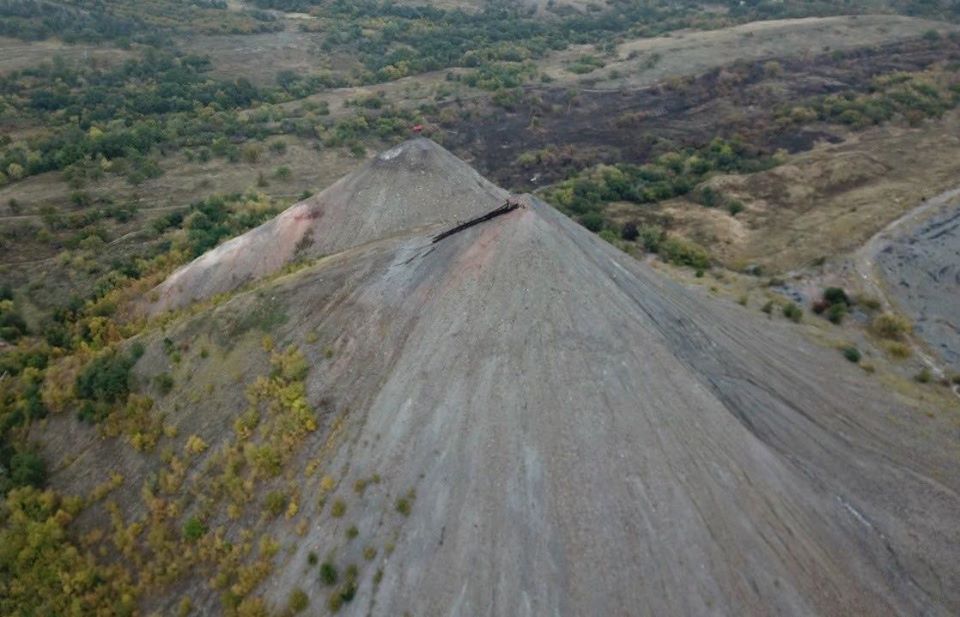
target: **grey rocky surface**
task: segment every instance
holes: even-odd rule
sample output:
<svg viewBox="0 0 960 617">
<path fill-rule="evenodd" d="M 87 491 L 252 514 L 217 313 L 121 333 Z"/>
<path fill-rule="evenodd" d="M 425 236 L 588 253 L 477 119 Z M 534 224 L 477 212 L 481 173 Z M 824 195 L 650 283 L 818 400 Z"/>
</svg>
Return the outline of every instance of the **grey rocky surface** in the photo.
<svg viewBox="0 0 960 617">
<path fill-rule="evenodd" d="M 940 419 L 919 422 L 920 414 L 836 353 L 807 341 L 792 323 L 776 321 L 679 284 L 621 252 L 535 198 L 524 196 L 525 207 L 432 243 L 435 233 L 500 205 L 505 195 L 437 145 L 422 141 L 409 142 L 341 183 L 321 218 L 332 223 L 309 228 L 318 251 L 333 255 L 294 274 L 274 279 L 168 328 L 167 337 L 228 339 L 231 325 L 266 302 L 282 307 L 288 317 L 272 331 L 279 344 L 300 343 L 310 332 L 324 333 L 323 346 L 302 346 L 310 363 L 308 396 L 343 415 L 338 424 L 326 417 L 301 454 L 337 472 L 336 496 L 349 504 L 343 519 L 322 512 L 316 482 L 302 481 L 299 516 L 310 523 L 302 535 L 286 520 L 270 522 L 268 532 L 286 547 L 259 591 L 281 607 L 298 586 L 310 596 L 310 614 L 323 614 L 328 591 L 307 564 L 307 553 L 333 554 L 338 564 L 360 564 L 358 592 L 339 614 L 489 617 L 627 615 L 957 615 L 960 609 L 960 443 Z M 265 256 L 289 212 L 191 264 L 163 288 L 161 310 L 229 288 L 237 278 L 264 276 L 293 253 Z M 215 451 L 241 407 L 216 401 L 217 393 L 168 418 L 201 435 Z M 53 479 L 68 486 L 90 466 L 110 464 L 103 444 L 93 443 Z M 199 610 L 218 611 L 218 595 L 198 579 L 189 591 Z M 146 463 L 123 462 L 131 487 L 151 472 Z M 358 497 L 350 487 L 374 473 L 384 480 Z M 395 498 L 415 491 L 409 517 L 395 511 Z M 406 187 L 422 185 L 445 196 L 408 196 Z M 254 253 L 246 261 L 223 257 L 244 246 Z M 364 561 L 363 546 L 377 547 L 376 560 Z M 357 525 L 359 539 L 345 540 L 347 525 Z M 222 359 L 234 367 L 241 350 Z M 284 240 L 299 244 L 299 231 Z"/>
<path fill-rule="evenodd" d="M 960 195 L 956 195 L 930 217 L 916 225 L 908 226 L 889 237 L 876 256 L 875 262 L 886 283 L 886 289 L 896 304 L 914 320 L 914 332 L 955 372 L 960 372 Z"/>
</svg>

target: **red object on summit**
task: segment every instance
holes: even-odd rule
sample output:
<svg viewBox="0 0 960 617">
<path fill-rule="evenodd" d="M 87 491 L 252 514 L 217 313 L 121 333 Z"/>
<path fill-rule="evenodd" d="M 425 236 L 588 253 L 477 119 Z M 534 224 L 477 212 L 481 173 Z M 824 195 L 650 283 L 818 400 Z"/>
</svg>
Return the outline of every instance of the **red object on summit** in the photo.
<svg viewBox="0 0 960 617">
<path fill-rule="evenodd" d="M 424 128 L 422 124 L 417 124 L 412 127 L 413 132 L 418 133 L 422 132 L 423 128 Z"/>
</svg>

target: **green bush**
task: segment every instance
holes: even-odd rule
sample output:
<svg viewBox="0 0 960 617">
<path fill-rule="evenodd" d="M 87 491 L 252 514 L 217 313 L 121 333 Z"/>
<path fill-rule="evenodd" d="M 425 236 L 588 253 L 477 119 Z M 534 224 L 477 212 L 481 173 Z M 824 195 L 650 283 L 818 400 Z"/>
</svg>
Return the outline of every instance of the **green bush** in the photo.
<svg viewBox="0 0 960 617">
<path fill-rule="evenodd" d="M 299 588 L 297 588 L 292 591 L 288 604 L 290 612 L 295 613 L 299 613 L 305 610 L 309 604 L 309 598 L 305 592 Z"/>
<path fill-rule="evenodd" d="M 590 231 L 594 232 L 598 232 L 603 228 L 604 222 L 603 216 L 598 212 L 589 212 L 579 217 L 579 222 Z"/>
<path fill-rule="evenodd" d="M 174 383 L 173 377 L 166 373 L 155 376 L 155 381 L 158 391 L 163 395 L 167 395 L 173 389 Z"/>
<path fill-rule="evenodd" d="M 411 500 L 407 497 L 401 497 L 396 500 L 395 505 L 396 511 L 400 513 L 404 516 L 409 516 L 411 512 L 412 508 Z"/>
<path fill-rule="evenodd" d="M 47 475 L 45 463 L 41 456 L 37 453 L 32 451 L 26 451 L 13 454 L 7 463 L 8 473 L 4 473 L 3 467 L 0 465 L 0 497 L 12 488 L 23 486 L 31 486 L 37 488 L 42 488 L 46 481 Z M 0 451 L 0 462 L 5 459 Z"/>
<path fill-rule="evenodd" d="M 25 335 L 29 333 L 27 324 L 16 308 L 12 299 L 12 292 L 8 285 L 0 296 L 0 338 L 9 342 L 15 342 Z"/>
<path fill-rule="evenodd" d="M 273 516 L 278 516 L 283 513 L 287 506 L 288 500 L 286 495 L 281 491 L 271 491 L 266 496 L 264 502 L 264 508 L 267 513 Z"/>
<path fill-rule="evenodd" d="M 783 315 L 789 319 L 795 322 L 801 322 L 803 314 L 803 310 L 793 302 L 790 302 L 783 307 Z"/>
<path fill-rule="evenodd" d="M 860 351 L 855 347 L 853 346 L 843 347 L 842 352 L 845 358 L 849 361 L 853 363 L 858 363 L 862 357 Z"/>
<path fill-rule="evenodd" d="M 320 567 L 320 580 L 326 585 L 332 585 L 336 583 L 338 579 L 338 573 L 336 568 L 330 561 L 324 561 Z"/>
<path fill-rule="evenodd" d="M 196 516 L 191 516 L 186 522 L 183 527 L 183 536 L 187 541 L 194 542 L 198 540 L 207 533 L 208 529 L 205 523 Z"/>
<path fill-rule="evenodd" d="M 664 260 L 673 264 L 681 266 L 687 266 L 699 269 L 707 269 L 711 266 L 709 256 L 703 248 L 690 241 L 674 236 L 669 236 L 659 244 L 658 253 Z"/>
<path fill-rule="evenodd" d="M 658 253 L 661 244 L 666 237 L 665 231 L 660 226 L 654 225 L 642 225 L 638 230 L 638 241 L 644 248 L 647 252 Z"/>
<path fill-rule="evenodd" d="M 851 303 L 849 298 L 845 291 L 841 288 L 835 287 L 827 287 L 823 293 L 823 298 L 828 304 L 832 305 L 841 304 L 848 305 Z"/>
<path fill-rule="evenodd" d="M 616 245 L 619 238 L 616 233 L 612 230 L 608 229 L 604 229 L 599 232 L 598 236 L 605 241 L 611 244 Z"/>
<path fill-rule="evenodd" d="M 97 402 L 112 403 L 125 401 L 130 391 L 130 371 L 144 351 L 142 345 L 134 345 L 128 354 L 122 354 L 112 350 L 92 360 L 78 375 L 75 384 L 76 393 L 79 398 Z"/>
<path fill-rule="evenodd" d="M 846 304 L 840 303 L 833 304 L 827 309 L 826 314 L 828 320 L 835 324 L 840 324 L 848 312 Z"/>
</svg>

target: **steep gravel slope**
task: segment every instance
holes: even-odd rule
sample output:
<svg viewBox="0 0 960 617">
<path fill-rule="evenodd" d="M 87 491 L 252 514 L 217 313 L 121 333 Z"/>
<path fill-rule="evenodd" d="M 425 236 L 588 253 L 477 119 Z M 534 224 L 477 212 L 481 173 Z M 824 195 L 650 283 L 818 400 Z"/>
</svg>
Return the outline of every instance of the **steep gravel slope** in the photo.
<svg viewBox="0 0 960 617">
<path fill-rule="evenodd" d="M 247 282 L 278 270 L 293 260 L 332 254 L 391 234 L 425 225 L 479 215 L 503 201 L 507 194 L 430 141 L 421 138 L 385 152 L 319 194 L 293 206 L 265 224 L 208 252 L 170 276 L 157 290 L 158 299 L 150 305 L 153 312 L 180 307 L 192 301 L 229 291 Z"/>
<path fill-rule="evenodd" d="M 960 613 L 960 445 L 953 434 L 941 430 L 834 353 L 807 343 L 790 323 L 772 321 L 673 283 L 538 201 L 434 243 L 431 239 L 447 223 L 499 205 L 501 193 L 481 183 L 481 196 L 462 189 L 476 174 L 437 146 L 420 141 L 401 146 L 390 161 L 423 156 L 440 162 L 436 191 L 471 195 L 435 217 L 437 201 L 344 180 L 353 192 L 343 203 L 368 205 L 343 214 L 342 225 L 312 230 L 325 251 L 353 245 L 308 268 L 263 284 L 207 312 L 173 324 L 164 333 L 176 344 L 183 340 L 229 340 L 231 327 L 268 301 L 288 316 L 270 330 L 278 344 L 301 344 L 312 368 L 307 379 L 310 403 L 339 411 L 336 422 L 326 415 L 295 461 L 317 460 L 337 478 L 332 490 L 291 470 L 284 478 L 298 485 L 300 507 L 292 520 L 274 519 L 263 530 L 283 545 L 260 592 L 279 608 L 295 586 L 304 589 L 316 614 L 323 614 L 330 591 L 307 564 L 309 552 L 358 567 L 356 595 L 339 610 L 344 615 L 492 616 L 543 615 L 952 615 Z M 168 421 L 201 436 L 215 451 L 240 409 L 211 395 L 184 409 L 166 408 Z M 58 483 L 76 482 L 91 465 L 121 464 L 131 486 L 151 472 L 148 464 L 109 456 L 95 443 L 56 476 Z M 164 296 L 169 306 L 226 285 L 237 269 L 214 255 L 201 258 L 206 284 Z M 199 610 L 218 611 L 217 595 L 199 576 L 188 591 Z M 234 242 L 253 247 L 281 224 L 275 221 Z M 407 186 L 420 172 L 398 166 L 396 187 Z M 210 520 L 235 535 L 242 524 L 220 514 Z M 323 507 L 343 498 L 346 514 L 334 518 Z M 177 597 L 160 597 L 149 608 L 171 610 Z M 377 473 L 380 481 L 361 491 L 350 488 Z M 152 341 L 138 371 L 160 354 Z M 352 238 L 326 237 L 346 229 L 362 230 Z M 382 196 L 378 205 L 360 198 L 371 192 Z M 320 344 L 303 344 L 319 331 Z"/>
<path fill-rule="evenodd" d="M 369 394 L 356 404 L 354 447 L 341 451 L 338 463 L 362 473 L 390 469 L 393 487 L 416 487 L 416 512 L 401 535 L 377 592 L 355 605 L 359 615 L 375 600 L 374 614 L 525 615 L 700 614 L 954 614 L 960 607 L 955 581 L 960 544 L 956 445 L 942 440 L 943 451 L 929 453 L 927 438 L 899 425 L 909 417 L 841 361 L 803 343 L 787 329 L 767 325 L 665 281 L 536 201 L 529 207 L 431 246 L 422 238 L 409 240 L 356 293 L 350 312 L 362 305 L 381 317 L 357 323 L 350 340 L 362 350 L 386 330 L 390 359 L 352 385 Z M 380 512 L 361 514 L 360 529 L 375 530 Z M 291 571 L 285 582 L 308 584 Z"/>
</svg>

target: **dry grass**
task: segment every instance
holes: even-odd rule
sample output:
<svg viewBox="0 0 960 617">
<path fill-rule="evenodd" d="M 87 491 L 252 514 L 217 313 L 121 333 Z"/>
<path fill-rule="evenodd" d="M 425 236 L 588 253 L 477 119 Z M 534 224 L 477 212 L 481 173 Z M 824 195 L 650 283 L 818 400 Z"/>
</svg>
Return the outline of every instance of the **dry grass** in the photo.
<svg viewBox="0 0 960 617">
<path fill-rule="evenodd" d="M 757 262 L 771 270 L 788 271 L 808 264 L 821 257 L 834 255 L 853 249 L 926 198 L 956 186 L 960 171 L 960 111 L 953 111 L 940 120 L 931 121 L 916 129 L 890 125 L 851 135 L 842 144 L 820 144 L 811 151 L 791 158 L 786 164 L 771 170 L 747 176 L 723 176 L 712 179 L 712 186 L 746 204 L 746 210 L 733 219 L 723 212 L 703 208 L 682 199 L 665 203 L 664 209 L 684 233 L 710 247 L 714 256 L 735 269 Z"/>
<path fill-rule="evenodd" d="M 668 36 L 631 40 L 620 45 L 613 57 L 605 58 L 606 66 L 585 76 L 597 80 L 595 88 L 635 88 L 648 86 L 675 76 L 695 75 L 738 60 L 749 60 L 796 55 L 804 56 L 820 54 L 827 50 L 841 50 L 876 45 L 918 37 L 931 28 L 945 32 L 956 29 L 943 23 L 898 16 L 872 15 L 761 21 L 713 31 L 677 31 Z M 540 69 L 562 84 L 580 82 L 582 77 L 567 70 L 570 64 L 586 53 L 596 54 L 592 45 L 582 45 L 552 54 L 540 63 Z M 621 75 L 616 80 L 605 77 L 615 70 Z"/>
<path fill-rule="evenodd" d="M 110 66 L 121 63 L 125 59 L 136 55 L 136 53 L 111 47 L 88 44 L 69 45 L 54 39 L 39 41 L 24 41 L 0 36 L 0 76 L 8 73 L 51 61 L 54 57 L 59 55 L 68 63 L 82 63 L 86 65 Z"/>
<path fill-rule="evenodd" d="M 206 163 L 190 162 L 181 154 L 163 159 L 160 164 L 165 173 L 138 186 L 132 186 L 122 177 L 107 174 L 101 181 L 89 183 L 82 189 L 95 200 L 108 197 L 118 204 L 134 202 L 143 210 L 183 207 L 195 200 L 211 194 L 237 192 L 254 189 L 272 196 L 294 198 L 304 191 L 315 192 L 327 186 L 357 165 L 357 159 L 345 156 L 340 149 L 322 149 L 318 151 L 306 142 L 288 135 L 283 137 L 289 146 L 284 154 L 277 154 L 267 150 L 256 163 L 243 162 L 231 163 L 224 159 L 215 158 Z M 82 211 L 69 206 L 70 194 L 74 191 L 58 171 L 30 177 L 20 182 L 0 188 L 0 225 L 14 221 L 8 205 L 10 198 L 15 198 L 21 205 L 20 219 L 37 215 L 45 205 L 73 212 Z M 289 167 L 290 175 L 281 180 L 273 174 L 281 166 Z M 260 172 L 267 178 L 268 186 L 256 186 Z"/>
</svg>

